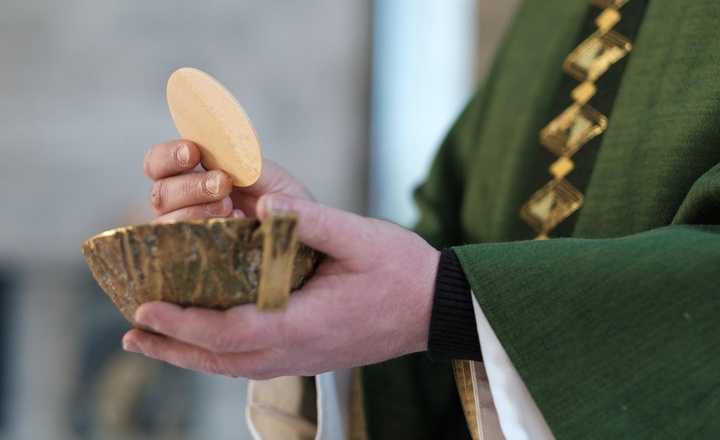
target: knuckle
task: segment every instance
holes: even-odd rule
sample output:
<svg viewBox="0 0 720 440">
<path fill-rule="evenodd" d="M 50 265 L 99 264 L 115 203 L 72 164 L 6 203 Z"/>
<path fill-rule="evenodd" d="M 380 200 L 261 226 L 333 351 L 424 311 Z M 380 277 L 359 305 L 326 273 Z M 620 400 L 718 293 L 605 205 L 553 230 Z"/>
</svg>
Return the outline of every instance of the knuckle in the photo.
<svg viewBox="0 0 720 440">
<path fill-rule="evenodd" d="M 201 357 L 199 363 L 199 370 L 212 374 L 225 375 L 226 371 L 222 361 L 218 356 L 212 353 L 204 353 Z"/>
<path fill-rule="evenodd" d="M 162 344 L 157 344 L 155 338 L 150 338 L 142 343 L 142 354 L 150 358 L 165 362 L 170 362 L 169 356 L 168 356 L 166 351 L 162 349 Z"/>
<path fill-rule="evenodd" d="M 238 368 L 235 368 L 229 358 L 216 354 L 210 353 L 204 355 L 201 361 L 199 370 L 212 374 L 233 378 L 237 378 L 243 376 Z"/>
<path fill-rule="evenodd" d="M 163 212 L 166 205 L 166 199 L 165 195 L 166 189 L 166 183 L 164 180 L 160 180 L 155 183 L 151 191 L 150 199 L 152 208 L 158 213 Z"/>
</svg>

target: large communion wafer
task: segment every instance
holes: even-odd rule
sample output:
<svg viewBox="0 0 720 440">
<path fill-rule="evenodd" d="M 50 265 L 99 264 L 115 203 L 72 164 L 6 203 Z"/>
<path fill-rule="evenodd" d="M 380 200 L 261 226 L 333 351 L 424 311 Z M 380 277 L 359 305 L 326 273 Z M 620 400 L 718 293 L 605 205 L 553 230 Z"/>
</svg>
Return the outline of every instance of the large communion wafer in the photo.
<svg viewBox="0 0 720 440">
<path fill-rule="evenodd" d="M 182 138 L 192 141 L 201 149 L 203 167 L 207 169 L 221 169 L 229 174 L 235 186 L 245 187 L 255 182 L 261 176 L 262 158 L 260 143 L 249 118 L 233 96 L 218 82 L 209 75 L 194 68 L 183 68 L 174 72 L 168 80 L 167 89 L 167 98 L 171 115 Z"/>
<path fill-rule="evenodd" d="M 292 214 L 278 214 L 264 221 L 261 227 L 257 220 L 230 218 L 174 222 L 125 227 L 101 233 L 87 240 L 81 248 L 95 279 L 129 321 L 136 326 L 133 316 L 138 306 L 148 301 L 163 300 L 185 307 L 192 306 L 220 309 L 226 309 L 237 305 L 257 302 L 258 298 L 280 285 L 280 290 L 287 289 L 288 282 L 292 290 L 300 288 L 313 273 L 321 257 L 319 253 L 301 244 L 295 245 L 297 217 Z M 271 304 L 265 304 L 265 309 L 282 308 L 285 304 L 273 304 L 270 296 Z"/>
</svg>

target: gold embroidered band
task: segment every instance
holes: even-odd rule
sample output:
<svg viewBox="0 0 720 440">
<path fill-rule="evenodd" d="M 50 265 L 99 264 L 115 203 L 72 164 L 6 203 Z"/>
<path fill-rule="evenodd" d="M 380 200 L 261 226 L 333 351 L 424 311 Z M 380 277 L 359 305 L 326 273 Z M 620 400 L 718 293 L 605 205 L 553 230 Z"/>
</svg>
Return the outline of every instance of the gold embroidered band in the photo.
<svg viewBox="0 0 720 440">
<path fill-rule="evenodd" d="M 562 67 L 563 71 L 581 82 L 570 94 L 574 102 L 543 129 L 540 134 L 540 143 L 559 158 L 548 169 L 553 179 L 529 198 L 521 208 L 520 218 L 537 232 L 536 239 L 548 239 L 550 232 L 582 206 L 584 199 L 583 194 L 564 178 L 575 168 L 571 157 L 591 140 L 606 131 L 609 119 L 587 103 L 598 93 L 595 82 L 616 63 L 628 54 L 632 49 L 631 41 L 612 29 L 622 18 L 619 9 L 630 0 L 591 0 L 592 4 L 604 9 L 595 20 L 597 30 L 572 51 L 567 57 Z"/>
</svg>

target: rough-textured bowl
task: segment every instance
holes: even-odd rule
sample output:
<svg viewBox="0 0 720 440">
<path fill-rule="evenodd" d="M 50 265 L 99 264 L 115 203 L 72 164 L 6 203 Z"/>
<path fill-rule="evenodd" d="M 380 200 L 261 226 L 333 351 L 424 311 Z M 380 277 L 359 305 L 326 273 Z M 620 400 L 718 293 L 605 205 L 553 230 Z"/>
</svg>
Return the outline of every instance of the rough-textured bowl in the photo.
<svg viewBox="0 0 720 440">
<path fill-rule="evenodd" d="M 211 219 L 205 220 L 171 222 L 119 228 L 96 235 L 83 243 L 82 250 L 95 279 L 129 321 L 135 325 L 133 315 L 138 306 L 146 302 L 160 300 L 171 302 L 185 307 L 192 306 L 220 309 L 226 309 L 237 305 L 256 302 L 263 258 L 263 231 L 256 219 Z M 322 254 L 300 243 L 295 254 L 293 272 L 291 278 L 291 291 L 300 288 L 313 274 Z"/>
</svg>

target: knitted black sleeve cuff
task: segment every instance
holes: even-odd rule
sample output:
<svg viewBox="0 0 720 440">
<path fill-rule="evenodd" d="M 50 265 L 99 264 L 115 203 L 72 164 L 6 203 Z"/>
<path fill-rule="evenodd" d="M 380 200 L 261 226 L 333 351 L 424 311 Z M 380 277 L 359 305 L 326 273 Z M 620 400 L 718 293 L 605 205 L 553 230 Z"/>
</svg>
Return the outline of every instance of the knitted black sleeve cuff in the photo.
<svg viewBox="0 0 720 440">
<path fill-rule="evenodd" d="M 455 254 L 451 249 L 445 248 L 441 254 L 437 275 L 433 307 L 431 315 L 428 349 L 429 358 L 434 361 L 461 359 L 465 360 L 482 361 L 482 357 L 471 295 L 471 290 L 465 275 Z"/>
</svg>

